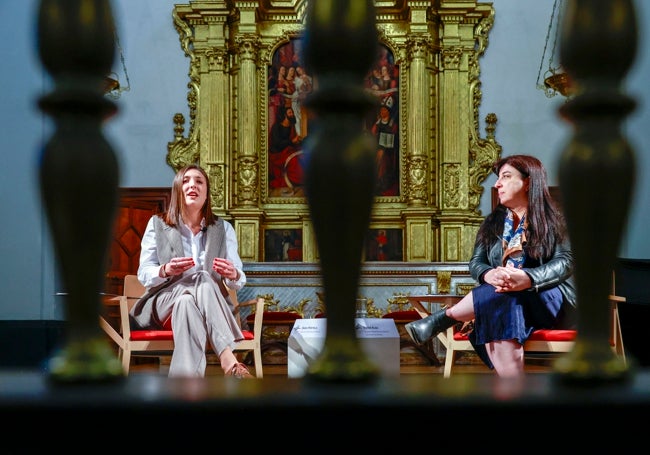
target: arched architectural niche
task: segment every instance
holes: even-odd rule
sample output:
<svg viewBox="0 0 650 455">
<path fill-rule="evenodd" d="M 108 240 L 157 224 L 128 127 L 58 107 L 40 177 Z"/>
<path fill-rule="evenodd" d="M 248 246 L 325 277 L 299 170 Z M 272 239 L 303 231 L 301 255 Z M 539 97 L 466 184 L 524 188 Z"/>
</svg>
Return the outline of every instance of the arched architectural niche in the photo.
<svg viewBox="0 0 650 455">
<path fill-rule="evenodd" d="M 436 7 L 431 2 L 396 0 L 376 3 L 379 39 L 399 69 L 397 97 L 399 128 L 396 172 L 399 179 L 397 191 L 376 197 L 369 235 L 369 246 L 374 238 L 388 236 L 388 245 L 395 245 L 387 258 L 409 262 L 444 262 L 467 261 L 470 257 L 477 228 L 483 218 L 478 209 L 483 190 L 482 183 L 491 171 L 491 164 L 500 156 L 501 147 L 495 140 L 496 115 L 490 113 L 486 119 L 486 138 L 479 133 L 478 109 L 482 98 L 479 59 L 488 46 L 488 35 L 495 19 L 492 3 L 440 1 Z M 233 222 L 238 235 L 242 259 L 246 262 L 269 262 L 270 243 L 289 233 L 298 234 L 299 244 L 293 245 L 292 259 L 310 263 L 319 261 L 305 196 L 298 191 L 270 191 L 269 79 L 275 53 L 293 40 L 299 40 L 304 29 L 306 1 L 266 2 L 238 1 L 203 1 L 176 5 L 172 14 L 182 49 L 190 60 L 188 91 L 189 131 L 185 136 L 186 119 L 178 113 L 174 117 L 174 140 L 168 144 L 167 163 L 176 170 L 191 162 L 198 162 L 208 170 L 213 188 L 214 212 Z"/>
</svg>

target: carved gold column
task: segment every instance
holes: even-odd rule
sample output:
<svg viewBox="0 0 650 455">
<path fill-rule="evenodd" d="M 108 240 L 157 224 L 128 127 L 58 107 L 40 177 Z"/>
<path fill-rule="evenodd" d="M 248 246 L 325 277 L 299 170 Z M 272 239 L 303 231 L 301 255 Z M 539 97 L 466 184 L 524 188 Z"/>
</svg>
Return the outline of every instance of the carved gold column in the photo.
<svg viewBox="0 0 650 455">
<path fill-rule="evenodd" d="M 440 251 L 439 260 L 445 262 L 467 261 L 470 257 L 477 229 L 483 219 L 477 212 L 476 207 L 481 198 L 470 198 L 471 191 L 477 191 L 470 183 L 471 166 L 478 166 L 486 176 L 494 160 L 470 160 L 474 144 L 469 141 L 477 136 L 477 115 L 480 98 L 478 87 L 478 57 L 485 49 L 486 34 L 493 24 L 493 9 L 491 5 L 474 2 L 458 2 L 441 0 L 439 12 L 441 37 L 437 97 L 439 116 L 437 134 L 437 165 L 438 173 L 434 181 L 436 198 L 440 215 L 438 216 Z"/>
<path fill-rule="evenodd" d="M 431 174 L 434 173 L 435 160 L 431 159 L 435 149 L 432 140 L 435 129 L 434 99 L 431 95 L 435 92 L 435 75 L 432 61 L 432 50 L 437 48 L 435 31 L 431 30 L 429 9 L 432 3 L 425 1 L 409 1 L 408 6 L 410 11 L 408 27 L 404 29 L 405 34 L 403 39 L 398 41 L 399 45 L 396 55 L 401 56 L 400 72 L 403 77 L 401 84 L 400 116 L 402 120 L 403 144 L 400 151 L 403 155 L 404 170 L 402 174 L 405 206 L 400 215 L 404 221 L 405 262 L 430 262 L 437 259 L 438 249 L 435 239 L 432 220 L 436 211 L 431 205 L 433 188 Z M 385 27 L 394 35 L 399 29 L 395 25 Z"/>
<path fill-rule="evenodd" d="M 222 2 L 215 2 L 209 11 L 204 12 L 200 17 L 199 24 L 205 24 L 201 33 L 196 33 L 196 25 L 192 28 L 193 50 L 196 61 L 199 81 L 197 115 L 202 127 L 198 129 L 199 162 L 207 171 L 211 182 L 213 211 L 222 216 L 227 213 L 232 188 L 229 174 L 231 170 L 231 116 L 232 106 L 230 80 L 231 63 L 227 47 L 229 37 L 228 18 L 228 10 Z"/>
<path fill-rule="evenodd" d="M 256 35 L 251 34 L 237 37 L 238 54 L 239 58 L 239 74 L 237 80 L 237 129 L 239 133 L 237 137 L 238 165 L 244 172 L 239 177 L 237 183 L 237 204 L 245 206 L 257 205 L 258 201 L 259 145 L 259 108 L 260 104 L 258 94 L 257 62 L 260 43 Z"/>
<path fill-rule="evenodd" d="M 432 123 L 430 98 L 422 95 L 430 90 L 432 81 L 427 72 L 426 58 L 428 54 L 428 37 L 413 37 L 408 39 L 406 48 L 409 62 L 407 104 L 409 108 L 409 113 L 406 124 L 408 139 L 408 152 L 407 200 L 408 204 L 414 206 L 427 204 L 429 194 L 427 177 L 429 169 L 428 158 L 430 154 L 430 127 Z"/>
<path fill-rule="evenodd" d="M 432 211 L 428 204 L 431 191 L 430 169 L 431 163 L 431 129 L 433 124 L 431 98 L 421 94 L 431 92 L 432 78 L 429 73 L 427 64 L 430 37 L 427 33 L 409 36 L 406 42 L 406 63 L 404 67 L 408 69 L 407 98 L 408 114 L 405 121 L 407 146 L 404 150 L 406 154 L 406 199 L 408 207 L 404 212 L 405 216 L 407 246 L 405 260 L 411 262 L 432 262 L 436 256 L 437 246 L 434 241 L 432 225 Z M 426 14 L 413 14 L 415 18 L 426 21 Z M 423 23 L 410 24 L 416 29 Z"/>
<path fill-rule="evenodd" d="M 465 230 L 466 223 L 461 217 L 467 213 L 467 189 L 468 137 L 469 125 L 467 115 L 467 103 L 462 102 L 469 94 L 466 63 L 467 61 L 462 48 L 456 46 L 448 48 L 443 48 L 441 54 L 441 64 L 444 69 L 441 73 L 439 94 L 441 99 L 439 129 L 438 175 L 435 183 L 441 214 L 438 218 L 440 226 L 441 261 L 461 261 L 470 259 L 465 254 L 465 242 L 470 234 Z M 460 99 L 454 99 L 454 93 L 461 93 Z"/>
<path fill-rule="evenodd" d="M 199 115 L 209 127 L 199 129 L 200 163 L 207 171 L 211 181 L 213 212 L 223 214 L 228 207 L 228 198 L 231 192 L 229 173 L 231 166 L 230 162 L 231 152 L 230 135 L 223 133 L 230 131 L 230 117 L 231 107 L 229 78 L 228 73 L 230 69 L 228 52 L 219 47 L 210 47 L 199 53 L 201 61 L 201 83 L 199 111 Z"/>
<path fill-rule="evenodd" d="M 233 118 L 234 125 L 231 161 L 234 167 L 228 178 L 234 182 L 233 203 L 230 211 L 237 235 L 242 261 L 253 262 L 261 260 L 259 247 L 262 241 L 260 199 L 260 160 L 261 152 L 260 129 L 261 107 L 259 74 L 261 42 L 259 34 L 258 13 L 259 2 L 243 1 L 235 0 L 231 13 L 236 20 L 231 22 L 231 30 L 234 46 L 232 50 L 236 60 L 231 76 L 235 85 L 233 95 L 236 109 Z"/>
<path fill-rule="evenodd" d="M 630 370 L 624 359 L 614 354 L 609 343 L 611 314 L 608 296 L 611 291 L 611 279 L 628 215 L 635 178 L 635 158 L 630 145 L 621 132 L 621 121 L 634 109 L 635 101 L 621 92 L 622 80 L 632 65 L 637 50 L 637 28 L 632 0 L 569 0 L 562 28 L 560 56 L 564 67 L 578 88 L 578 94 L 560 109 L 561 115 L 573 125 L 573 136 L 562 152 L 559 168 L 560 188 L 575 257 L 575 272 L 579 318 L 576 344 L 572 352 L 558 361 L 555 366 L 562 379 L 567 382 L 586 383 L 623 380 L 628 376 Z"/>
<path fill-rule="evenodd" d="M 99 324 L 101 306 L 100 293 L 103 289 L 108 248 L 118 200 L 119 167 L 114 151 L 103 135 L 101 128 L 102 122 L 116 112 L 116 106 L 103 96 L 104 77 L 110 72 L 115 52 L 113 19 L 109 0 L 42 0 L 39 7 L 38 26 L 38 49 L 43 65 L 53 78 L 55 85 L 53 92 L 39 99 L 39 107 L 55 121 L 55 131 L 43 149 L 38 164 L 42 199 L 49 224 L 63 284 L 67 293 L 65 302 L 66 336 L 64 347 L 49 361 L 50 377 L 57 382 L 87 382 L 112 380 L 123 377 L 122 367 Z M 93 216 L 84 216 L 89 210 Z"/>
<path fill-rule="evenodd" d="M 261 242 L 259 200 L 260 147 L 259 132 L 260 105 L 258 81 L 258 66 L 260 43 L 258 36 L 248 32 L 237 36 L 235 40 L 238 59 L 236 78 L 236 100 L 237 112 L 235 117 L 236 137 L 236 157 L 233 162 L 235 166 L 234 173 L 231 177 L 235 183 L 234 205 L 231 213 L 235 220 L 235 227 L 240 247 L 240 255 L 244 261 L 257 261 Z M 242 14 L 241 30 L 248 31 L 254 26 L 254 15 Z"/>
</svg>

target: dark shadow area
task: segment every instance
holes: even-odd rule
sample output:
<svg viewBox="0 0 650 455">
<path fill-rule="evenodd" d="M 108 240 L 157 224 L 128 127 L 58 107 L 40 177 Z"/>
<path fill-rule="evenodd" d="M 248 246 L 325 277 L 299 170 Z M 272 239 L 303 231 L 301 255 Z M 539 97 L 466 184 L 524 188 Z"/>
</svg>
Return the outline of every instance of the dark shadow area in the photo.
<svg viewBox="0 0 650 455">
<path fill-rule="evenodd" d="M 0 363 L 0 368 L 14 367 L 19 368 L 44 368 L 45 363 L 62 342 L 64 337 L 64 321 L 49 320 L 2 320 L 0 324 Z"/>
<path fill-rule="evenodd" d="M 650 366 L 650 349 L 648 349 L 647 323 L 650 319 L 650 260 L 644 259 L 629 259 L 619 258 L 617 267 L 615 289 L 616 294 L 626 297 L 626 303 L 619 303 L 619 311 L 623 341 L 626 352 L 633 356 L 640 366 Z"/>
</svg>

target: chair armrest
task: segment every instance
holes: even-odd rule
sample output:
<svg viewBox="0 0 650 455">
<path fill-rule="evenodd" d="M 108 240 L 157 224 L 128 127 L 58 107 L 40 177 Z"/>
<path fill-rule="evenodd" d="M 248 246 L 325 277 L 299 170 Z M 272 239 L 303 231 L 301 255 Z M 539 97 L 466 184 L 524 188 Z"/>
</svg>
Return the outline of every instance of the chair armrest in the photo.
<svg viewBox="0 0 650 455">
<path fill-rule="evenodd" d="M 258 299 L 256 298 L 252 298 L 254 299 L 250 299 L 243 302 L 239 302 L 239 306 L 247 307 L 248 306 L 256 306 L 258 302 Z"/>
<path fill-rule="evenodd" d="M 122 332 L 122 336 L 126 339 L 130 339 L 131 334 L 129 314 L 129 298 L 125 296 L 119 296 L 115 298 L 119 301 L 120 311 L 120 325 Z"/>
</svg>

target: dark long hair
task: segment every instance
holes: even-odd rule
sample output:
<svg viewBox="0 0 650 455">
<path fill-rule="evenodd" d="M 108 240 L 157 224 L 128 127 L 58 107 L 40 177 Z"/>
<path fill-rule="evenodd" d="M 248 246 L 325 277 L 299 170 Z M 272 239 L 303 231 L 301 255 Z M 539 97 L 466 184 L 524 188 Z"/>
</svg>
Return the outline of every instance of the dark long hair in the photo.
<svg viewBox="0 0 650 455">
<path fill-rule="evenodd" d="M 202 214 L 205 220 L 206 227 L 215 223 L 216 218 L 212 212 L 211 205 L 211 190 L 209 177 L 204 169 L 198 165 L 193 164 L 184 167 L 177 172 L 173 180 L 171 191 L 170 205 L 163 217 L 166 224 L 173 227 L 178 226 L 182 214 L 186 207 L 185 202 L 185 198 L 183 192 L 183 182 L 185 174 L 190 170 L 195 169 L 199 171 L 204 177 L 206 184 L 206 189 L 207 195 L 206 200 L 202 208 Z"/>
<path fill-rule="evenodd" d="M 564 242 L 568 235 L 564 215 L 550 195 L 547 183 L 547 173 L 542 163 L 535 157 L 528 155 L 512 155 L 501 159 L 493 165 L 493 172 L 498 176 L 501 168 L 507 164 L 515 168 L 525 177 L 529 178 L 528 202 L 527 217 L 528 222 L 526 254 L 532 258 L 537 259 L 549 258 L 553 253 L 556 244 Z M 506 207 L 499 203 L 492 212 L 486 218 L 479 229 L 477 236 L 477 241 L 488 247 L 498 241 L 502 237 L 504 222 L 507 211 Z"/>
</svg>

